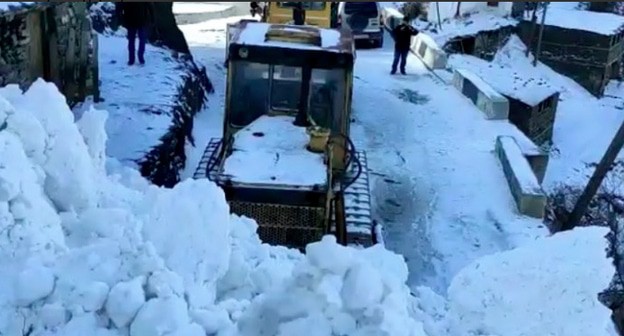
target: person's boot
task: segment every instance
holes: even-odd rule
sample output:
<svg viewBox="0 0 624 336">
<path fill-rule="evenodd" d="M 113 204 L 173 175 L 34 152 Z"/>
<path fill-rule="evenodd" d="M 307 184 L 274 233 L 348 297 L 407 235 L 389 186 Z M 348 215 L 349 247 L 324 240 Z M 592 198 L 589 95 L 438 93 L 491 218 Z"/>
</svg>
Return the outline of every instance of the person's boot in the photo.
<svg viewBox="0 0 624 336">
<path fill-rule="evenodd" d="M 395 75 L 396 74 L 396 70 L 394 69 L 392 69 L 390 73 L 391 75 Z"/>
<path fill-rule="evenodd" d="M 135 64 L 135 61 L 131 59 L 132 60 L 130 60 L 127 62 L 128 66 L 131 66 Z"/>
<path fill-rule="evenodd" d="M 400 72 L 402 75 L 406 75 L 406 71 L 405 70 L 401 70 Z"/>
</svg>

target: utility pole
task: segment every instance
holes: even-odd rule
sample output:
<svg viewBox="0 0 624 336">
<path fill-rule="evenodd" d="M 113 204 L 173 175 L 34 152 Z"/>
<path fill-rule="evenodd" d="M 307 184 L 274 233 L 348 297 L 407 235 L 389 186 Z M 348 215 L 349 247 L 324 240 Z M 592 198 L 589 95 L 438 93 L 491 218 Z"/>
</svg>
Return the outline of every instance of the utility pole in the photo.
<svg viewBox="0 0 624 336">
<path fill-rule="evenodd" d="M 545 21 L 548 5 L 549 7 L 550 2 L 543 2 L 543 11 L 542 15 L 540 28 L 538 37 L 537 48 L 536 52 L 534 56 L 533 65 L 534 67 L 537 66 L 538 61 L 541 53 L 541 48 L 545 23 Z"/>
<path fill-rule="evenodd" d="M 615 161 L 624 144 L 624 122 L 623 122 L 591 177 L 582 194 L 577 201 L 573 210 L 567 218 L 565 218 L 561 229 L 563 231 L 574 229 L 579 223 L 586 211 L 592 199 L 593 199 L 607 174 L 609 170 Z"/>
<path fill-rule="evenodd" d="M 439 2 L 436 2 L 436 6 L 437 14 L 438 23 L 440 31 L 442 31 L 442 23 L 441 19 L 440 12 Z"/>
</svg>

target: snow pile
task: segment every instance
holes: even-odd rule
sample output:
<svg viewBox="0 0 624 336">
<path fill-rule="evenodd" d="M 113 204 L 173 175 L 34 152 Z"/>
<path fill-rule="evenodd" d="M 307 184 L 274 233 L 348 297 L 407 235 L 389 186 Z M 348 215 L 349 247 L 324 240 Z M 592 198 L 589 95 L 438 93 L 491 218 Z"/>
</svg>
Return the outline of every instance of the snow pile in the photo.
<svg viewBox="0 0 624 336">
<path fill-rule="evenodd" d="M 260 244 L 255 222 L 230 215 L 222 190 L 207 180 L 186 181 L 171 189 L 160 189 L 148 184 L 135 172 L 112 160 L 106 168 L 104 126 L 108 114 L 93 109 L 87 110 L 76 125 L 65 100 L 53 85 L 38 81 L 23 95 L 17 86 L 0 88 L 0 261 L 0 335 L 122 336 L 256 335 L 259 328 L 283 335 L 307 334 L 311 331 L 353 335 L 424 335 L 421 325 L 409 316 L 409 291 L 405 285 L 407 270 L 402 258 L 379 247 L 360 251 L 339 246 L 330 238 L 308 247 L 306 258 L 296 251 Z"/>
<path fill-rule="evenodd" d="M 422 324 L 410 318 L 409 305 L 410 301 L 409 290 L 404 284 L 407 279 L 408 271 L 402 257 L 398 256 L 378 245 L 370 249 L 359 251 L 337 245 L 333 237 L 327 236 L 320 242 L 310 244 L 306 250 L 306 262 L 298 266 L 292 277 L 285 282 L 283 286 L 267 293 L 254 302 L 240 321 L 240 331 L 243 336 L 262 335 L 308 335 L 312 336 L 337 335 L 385 335 L 426 336 Z"/>
<path fill-rule="evenodd" d="M 455 277 L 449 289 L 449 305 L 448 326 L 452 335 L 491 335 L 512 336 L 535 335 L 594 335 L 599 336 L 610 335 L 612 324 L 609 310 L 598 301 L 597 294 L 607 288 L 614 272 L 612 264 L 605 256 L 607 228 L 578 228 L 572 232 L 558 234 L 550 238 L 540 240 L 515 250 L 482 258 L 466 268 Z"/>
</svg>

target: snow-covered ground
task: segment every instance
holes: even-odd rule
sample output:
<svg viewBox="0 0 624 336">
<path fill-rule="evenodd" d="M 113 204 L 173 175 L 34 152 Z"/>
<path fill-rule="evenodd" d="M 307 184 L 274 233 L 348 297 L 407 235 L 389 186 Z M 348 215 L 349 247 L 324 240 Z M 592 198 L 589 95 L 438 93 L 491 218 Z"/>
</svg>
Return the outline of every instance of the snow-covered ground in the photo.
<svg viewBox="0 0 624 336">
<path fill-rule="evenodd" d="M 132 167 L 138 159 L 142 159 L 151 148 L 159 143 L 160 137 L 164 135 L 172 123 L 172 107 L 175 102 L 179 85 L 183 84 L 183 77 L 185 70 L 181 62 L 173 58 L 170 51 L 154 47 L 150 45 L 146 46 L 145 65 L 128 66 L 127 40 L 123 37 L 115 36 L 99 36 L 99 56 L 100 90 L 103 101 L 97 104 L 98 108 L 108 111 L 110 115 L 106 127 L 110 139 L 106 154 L 117 159 Z M 75 111 L 80 115 L 82 108 L 88 108 L 89 104 L 84 104 Z"/>
<path fill-rule="evenodd" d="M 373 170 L 373 195 L 376 215 L 385 227 L 385 241 L 388 247 L 405 256 L 410 267 L 410 284 L 414 286 L 424 284 L 443 294 L 452 277 L 463 267 L 480 256 L 512 248 L 547 233 L 540 222 L 518 215 L 499 162 L 493 151 L 496 137 L 509 132 L 508 125 L 486 120 L 478 109 L 451 86 L 447 86 L 435 77 L 415 58 L 411 58 L 407 76 L 392 77 L 388 74 L 392 59 L 392 50 L 389 46 L 381 51 L 364 50 L 358 53 L 354 98 L 354 137 L 369 154 L 369 169 Z"/>
<path fill-rule="evenodd" d="M 605 229 L 589 228 L 547 238 L 537 222 L 517 215 L 500 166 L 493 152 L 495 138 L 506 126 L 484 120 L 480 112 L 458 93 L 431 75 L 413 58 L 407 76 L 388 76 L 392 50 L 388 49 L 357 52 L 353 135 L 359 148 L 367 150 L 373 175 L 376 213 L 385 224 L 387 246 L 404 257 L 377 246 L 363 250 L 341 247 L 331 237 L 309 246 L 305 256 L 296 251 L 259 244 L 254 221 L 230 215 L 222 191 L 206 180 L 188 180 L 169 190 L 148 185 L 137 172 L 106 156 L 106 112 L 86 108 L 78 123 L 55 87 L 38 81 L 25 95 L 15 86 L 0 89 L 0 290 L 0 334 L 43 336 L 95 336 L 296 335 L 463 336 L 480 334 L 508 336 L 547 334 L 561 336 L 614 335 L 608 310 L 597 302 L 597 294 L 608 285 L 614 270 L 605 255 Z M 208 137 L 220 136 L 224 87 L 223 53 L 225 25 L 230 19 L 183 27 L 196 58 L 207 66 L 217 93 L 196 120 L 194 131 L 198 147 L 189 149 L 189 161 L 197 160 Z"/>
</svg>

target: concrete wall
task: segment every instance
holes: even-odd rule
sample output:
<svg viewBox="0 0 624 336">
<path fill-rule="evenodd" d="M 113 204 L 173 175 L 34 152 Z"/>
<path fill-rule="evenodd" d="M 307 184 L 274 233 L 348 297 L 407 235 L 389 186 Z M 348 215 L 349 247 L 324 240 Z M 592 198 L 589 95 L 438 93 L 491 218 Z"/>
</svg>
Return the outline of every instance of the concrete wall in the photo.
<svg viewBox="0 0 624 336">
<path fill-rule="evenodd" d="M 59 3 L 39 3 L 33 7 L 4 12 L 0 12 L 0 86 L 14 83 L 26 88 L 38 78 L 55 83 L 71 104 L 81 101 L 90 95 L 98 96 L 97 66 L 97 38 L 92 32 L 85 2 L 63 2 Z"/>
<path fill-rule="evenodd" d="M 497 14 L 502 16 L 507 15 L 511 15 L 511 13 L 513 2 L 498 2 L 498 7 L 489 7 L 487 2 L 465 2 L 461 2 L 460 12 L 462 15 L 473 12 L 488 9 Z M 428 11 L 427 20 L 431 22 L 436 22 L 438 19 L 438 8 L 439 6 L 440 19 L 443 20 L 453 18 L 457 9 L 458 2 L 439 2 L 437 6 L 435 2 L 431 2 Z"/>
</svg>

